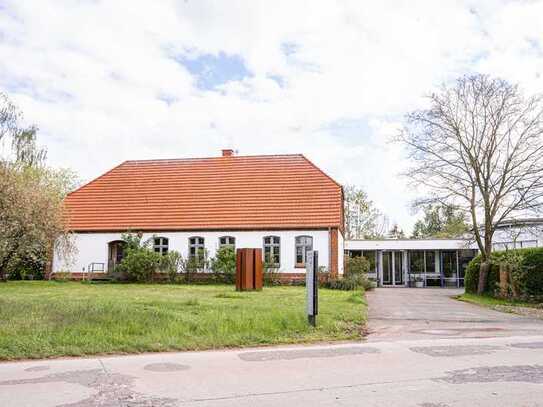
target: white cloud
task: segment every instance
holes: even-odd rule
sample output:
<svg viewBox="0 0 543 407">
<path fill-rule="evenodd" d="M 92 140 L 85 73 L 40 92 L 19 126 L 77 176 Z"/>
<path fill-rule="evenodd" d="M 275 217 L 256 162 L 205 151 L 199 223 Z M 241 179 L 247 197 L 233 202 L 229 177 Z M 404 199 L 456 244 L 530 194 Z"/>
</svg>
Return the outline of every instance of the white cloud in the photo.
<svg viewBox="0 0 543 407">
<path fill-rule="evenodd" d="M 314 2 L 290 1 L 165 1 L 148 3 L 137 1 L 53 1 L 27 2 L 12 0 L 0 4 L 0 89 L 8 92 L 22 108 L 28 121 L 40 126 L 42 140 L 48 146 L 51 164 L 75 168 L 87 179 L 98 175 L 124 159 L 216 155 L 224 145 L 239 149 L 241 154 L 303 152 L 341 182 L 363 185 L 390 218 L 409 228 L 413 221 L 406 204 L 415 196 L 398 174 L 405 165 L 401 148 L 386 142 L 401 124 L 402 114 L 424 104 L 422 96 L 440 83 L 477 69 L 521 83 L 529 91 L 543 91 L 543 27 L 540 23 L 543 2 L 453 1 Z M 253 76 L 224 84 L 214 91 L 198 89 L 197 80 L 173 55 L 221 55 L 238 55 Z M 348 134 L 333 125 L 344 121 L 361 122 L 360 127 L 349 128 Z"/>
</svg>

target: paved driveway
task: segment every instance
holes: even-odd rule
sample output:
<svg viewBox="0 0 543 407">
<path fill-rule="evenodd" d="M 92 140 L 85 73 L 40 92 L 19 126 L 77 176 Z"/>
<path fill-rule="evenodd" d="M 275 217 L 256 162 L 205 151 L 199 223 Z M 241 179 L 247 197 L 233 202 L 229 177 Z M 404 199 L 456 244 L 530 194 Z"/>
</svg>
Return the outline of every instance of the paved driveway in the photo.
<svg viewBox="0 0 543 407">
<path fill-rule="evenodd" d="M 543 335 L 543 320 L 537 320 L 512 314 L 502 313 L 486 308 L 456 300 L 451 297 L 461 294 L 464 290 L 450 289 L 379 288 L 367 294 L 369 306 L 369 333 L 368 340 L 372 341 L 435 338 L 462 338 L 529 335 Z"/>
</svg>

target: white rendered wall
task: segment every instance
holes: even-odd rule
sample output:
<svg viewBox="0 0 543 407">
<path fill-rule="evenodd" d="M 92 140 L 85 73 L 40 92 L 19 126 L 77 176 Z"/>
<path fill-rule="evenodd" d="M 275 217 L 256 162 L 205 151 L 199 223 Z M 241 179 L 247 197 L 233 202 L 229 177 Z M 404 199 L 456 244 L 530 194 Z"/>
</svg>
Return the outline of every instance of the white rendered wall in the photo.
<svg viewBox="0 0 543 407">
<path fill-rule="evenodd" d="M 143 233 L 143 241 L 152 237 L 165 237 L 169 239 L 169 250 L 179 251 L 185 259 L 188 255 L 189 238 L 195 236 L 204 237 L 205 245 L 209 257 L 214 257 L 219 246 L 219 237 L 226 236 L 234 236 L 236 240 L 236 248 L 263 248 L 263 236 L 279 236 L 281 248 L 281 262 L 279 272 L 296 273 L 305 272 L 304 268 L 295 268 L 295 237 L 303 235 L 313 237 L 313 249 L 319 251 L 319 264 L 328 268 L 329 262 L 329 235 L 327 230 L 298 230 L 294 231 L 258 231 L 204 232 L 169 232 Z M 121 240 L 122 233 L 74 233 L 73 238 L 77 251 L 72 262 L 67 263 L 56 252 L 53 261 L 53 272 L 67 271 L 72 272 L 86 272 L 90 263 L 104 263 L 106 270 L 108 261 L 108 243 L 115 240 Z M 338 247 L 339 270 L 343 270 L 343 239 L 340 234 L 338 241 L 342 243 Z"/>
<path fill-rule="evenodd" d="M 539 226 L 538 228 L 523 228 L 497 229 L 493 237 L 494 250 L 503 250 L 507 247 L 509 249 L 513 248 L 516 243 L 516 248 L 543 247 L 543 226 Z"/>
</svg>

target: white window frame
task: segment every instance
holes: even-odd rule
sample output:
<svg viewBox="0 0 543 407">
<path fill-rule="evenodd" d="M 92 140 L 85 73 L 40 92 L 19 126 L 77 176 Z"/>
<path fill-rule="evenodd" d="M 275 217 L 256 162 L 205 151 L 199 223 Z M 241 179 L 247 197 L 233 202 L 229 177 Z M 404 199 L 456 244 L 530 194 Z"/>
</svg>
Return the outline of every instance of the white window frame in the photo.
<svg viewBox="0 0 543 407">
<path fill-rule="evenodd" d="M 162 255 L 166 255 L 168 253 L 169 249 L 169 239 L 165 237 L 159 236 L 155 237 L 153 237 L 153 250 L 158 253 Z"/>
<path fill-rule="evenodd" d="M 188 238 L 189 243 L 188 248 L 189 248 L 188 255 L 189 259 L 195 258 L 198 260 L 203 260 L 205 257 L 205 238 L 201 236 L 192 236 Z M 204 257 L 200 258 L 200 253 L 202 252 Z M 195 249 L 193 254 L 192 251 L 193 247 Z"/>
<path fill-rule="evenodd" d="M 225 247 L 232 247 L 235 251 L 236 245 L 236 239 L 234 236 L 226 235 L 224 236 L 219 237 L 219 249 Z M 224 239 L 227 241 L 224 243 L 222 243 L 223 238 Z"/>
<path fill-rule="evenodd" d="M 305 268 L 307 257 L 307 252 L 313 250 L 313 237 L 306 235 L 295 236 L 295 268 Z M 298 249 L 300 246 L 302 249 L 302 263 L 298 263 Z M 298 242 L 302 239 L 306 239 L 306 241 L 302 243 Z M 308 238 L 309 244 L 307 241 Z"/>
<path fill-rule="evenodd" d="M 280 268 L 281 260 L 281 237 L 273 235 L 263 237 L 263 252 L 264 262 L 269 265 L 275 268 Z M 278 262 L 270 263 L 267 261 L 268 259 L 266 255 L 266 248 L 270 248 L 271 256 L 277 256 Z M 275 249 L 277 249 L 277 253 L 274 253 Z M 269 239 L 269 243 L 266 242 L 267 239 Z"/>
</svg>

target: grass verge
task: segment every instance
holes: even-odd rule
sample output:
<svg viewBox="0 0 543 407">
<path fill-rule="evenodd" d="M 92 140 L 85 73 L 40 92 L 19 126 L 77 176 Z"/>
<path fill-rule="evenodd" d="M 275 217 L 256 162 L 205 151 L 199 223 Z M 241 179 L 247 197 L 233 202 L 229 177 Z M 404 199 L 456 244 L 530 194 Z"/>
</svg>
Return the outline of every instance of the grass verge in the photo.
<svg viewBox="0 0 543 407">
<path fill-rule="evenodd" d="M 357 339 L 361 337 L 366 318 L 366 305 L 363 293 L 321 289 L 319 293 L 319 313 L 317 329 L 308 326 L 305 313 L 305 287 L 280 287 L 266 288 L 262 291 L 237 293 L 230 286 L 212 286 L 121 284 L 93 284 L 25 281 L 0 283 L 0 360 L 146 352 L 153 351 L 199 350 L 231 347 Z"/>
<path fill-rule="evenodd" d="M 495 308 L 497 306 L 502 306 L 534 308 L 539 308 L 538 304 L 524 302 L 497 298 L 486 295 L 479 295 L 466 293 L 456 297 L 458 300 L 467 302 L 491 308 Z"/>
</svg>

